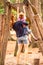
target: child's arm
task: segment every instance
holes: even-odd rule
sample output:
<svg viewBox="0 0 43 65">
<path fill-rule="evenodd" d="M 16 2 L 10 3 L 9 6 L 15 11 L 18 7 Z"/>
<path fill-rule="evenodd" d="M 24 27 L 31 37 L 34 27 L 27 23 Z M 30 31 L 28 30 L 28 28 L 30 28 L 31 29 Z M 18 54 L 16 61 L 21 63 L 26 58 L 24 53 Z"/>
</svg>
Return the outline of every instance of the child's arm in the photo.
<svg viewBox="0 0 43 65">
<path fill-rule="evenodd" d="M 24 17 L 26 20 L 26 15 L 25 6 L 23 6 L 24 13 Z"/>
<path fill-rule="evenodd" d="M 31 30 L 31 28 L 30 30 L 27 26 L 27 30 L 30 35 L 37 41 L 38 40 L 34 35 Z"/>
<path fill-rule="evenodd" d="M 31 31 L 31 33 L 32 36 L 36 41 L 37 39 Z"/>
</svg>

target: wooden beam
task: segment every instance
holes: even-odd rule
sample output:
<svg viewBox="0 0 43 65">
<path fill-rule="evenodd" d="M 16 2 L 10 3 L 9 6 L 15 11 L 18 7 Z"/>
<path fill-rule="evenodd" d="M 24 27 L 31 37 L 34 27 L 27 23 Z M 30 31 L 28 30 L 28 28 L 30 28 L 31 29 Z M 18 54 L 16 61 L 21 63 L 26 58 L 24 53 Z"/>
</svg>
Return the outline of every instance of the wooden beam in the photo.
<svg viewBox="0 0 43 65">
<path fill-rule="evenodd" d="M 9 33 L 9 29 L 10 17 L 11 11 L 11 7 L 6 5 L 6 0 L 2 0 L 4 1 L 4 21 L 5 19 L 4 23 L 5 23 L 3 28 L 4 28 L 3 32 L 2 33 L 3 37 L 1 42 L 2 46 L 2 51 L 1 62 L 2 60 L 1 65 L 4 65 L 6 53 L 6 49 L 8 40 Z"/>
<path fill-rule="evenodd" d="M 2 47 L 1 41 L 2 31 L 1 33 L 2 29 L 1 30 L 2 26 L 1 28 L 2 24 L 2 15 L 0 15 L 0 65 L 1 65 L 1 59 L 2 55 L 1 57 L 2 53 L 1 55 Z"/>
<path fill-rule="evenodd" d="M 27 4 L 31 6 L 35 14 L 37 14 L 37 10 L 34 6 L 34 5 L 31 4 L 28 0 L 26 0 L 26 2 L 25 1 L 25 0 L 22 2 L 24 3 L 14 3 L 14 4 L 8 1 L 6 1 L 6 3 L 9 7 L 9 4 L 13 9 L 17 10 L 18 5 L 20 7 L 24 5 L 27 6 Z M 28 1 L 28 4 L 27 2 Z"/>
<path fill-rule="evenodd" d="M 35 5 L 33 5 L 27 0 L 26 1 L 25 3 L 25 0 L 22 2 L 24 3 L 14 3 L 14 4 L 8 1 L 6 1 L 6 3 L 9 7 L 9 4 L 13 9 L 17 10 L 17 6 L 21 7 L 22 6 L 24 5 L 27 6 L 27 4 L 31 6 L 35 14 L 37 14 L 37 11 L 35 7 L 33 6 Z M 28 4 L 27 2 L 28 1 Z"/>
<path fill-rule="evenodd" d="M 35 22 L 33 15 L 34 17 L 34 14 L 32 9 L 29 4 L 28 9 L 26 6 L 26 10 L 28 18 L 30 19 L 33 32 L 37 38 L 38 37 L 40 40 L 41 38 L 38 28 L 36 24 L 36 20 Z M 36 34 L 37 32 L 37 36 Z"/>
<path fill-rule="evenodd" d="M 28 7 L 30 5 L 31 6 L 34 13 L 35 14 L 39 13 L 37 11 L 37 10 L 34 5 L 31 4 L 30 0 L 24 0 L 23 3 L 26 4 L 24 5 Z"/>
<path fill-rule="evenodd" d="M 27 15 L 29 18 L 31 22 L 31 25 L 32 27 L 31 28 L 32 28 L 32 30 L 35 36 L 38 37 L 42 41 L 43 34 L 42 33 L 43 33 L 43 29 L 40 23 L 40 21 L 42 23 L 41 17 L 38 14 L 38 17 L 36 18 L 36 21 L 34 17 L 34 13 L 31 6 L 29 5 L 26 8 Z M 40 42 L 40 43 L 37 43 L 38 44 L 39 48 L 43 55 L 43 43 Z M 39 29 L 40 29 L 40 32 Z M 42 30 L 42 31 L 41 30 Z M 37 34 L 36 34 L 37 33 Z M 41 33 L 41 34 L 40 33 Z"/>
<path fill-rule="evenodd" d="M 36 17 L 34 17 L 34 13 L 31 6 L 29 5 L 25 8 L 27 8 L 26 12 L 27 10 L 27 16 L 30 17 L 31 22 L 32 26 L 32 29 L 36 37 L 40 37 L 38 38 L 42 41 L 43 37 L 43 31 L 42 20 L 39 14 L 36 14 Z M 41 44 L 41 42 L 39 43 L 38 44 L 39 48 L 43 55 L 43 41 Z M 36 33 L 37 33 L 37 34 L 36 35 Z"/>
<path fill-rule="evenodd" d="M 43 31 L 42 20 L 40 15 L 36 15 L 35 18 L 39 31 L 42 38 L 43 40 Z"/>
<path fill-rule="evenodd" d="M 6 1 L 6 3 L 7 5 L 12 7 L 13 9 L 17 10 L 18 5 L 19 7 L 25 5 L 22 3 L 14 3 L 14 4 L 10 2 Z"/>
</svg>

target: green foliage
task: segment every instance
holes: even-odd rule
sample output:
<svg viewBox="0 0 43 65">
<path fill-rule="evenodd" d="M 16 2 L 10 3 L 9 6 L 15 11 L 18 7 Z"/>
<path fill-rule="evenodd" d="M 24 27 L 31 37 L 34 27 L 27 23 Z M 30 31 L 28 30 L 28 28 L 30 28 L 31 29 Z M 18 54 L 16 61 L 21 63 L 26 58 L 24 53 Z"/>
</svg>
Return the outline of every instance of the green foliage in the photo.
<svg viewBox="0 0 43 65">
<path fill-rule="evenodd" d="M 0 2 L 0 14 L 3 14 L 4 12 L 3 2 Z"/>
<path fill-rule="evenodd" d="M 4 9 L 0 9 L 0 14 L 3 14 L 4 13 Z"/>
<path fill-rule="evenodd" d="M 13 8 L 11 12 L 12 12 L 12 15 L 13 13 L 16 17 L 17 19 L 17 13 Z"/>
<path fill-rule="evenodd" d="M 14 3 L 17 1 L 15 0 L 9 0 Z M 23 2 L 23 0 L 20 0 L 20 2 Z"/>
<path fill-rule="evenodd" d="M 0 14 L 3 14 L 4 13 L 3 2 L 0 2 Z M 14 15 L 18 13 L 12 9 L 12 12 Z M 15 3 L 17 1 L 15 0 L 9 0 L 13 3 Z M 19 0 L 22 2 L 23 2 L 23 0 Z"/>
<path fill-rule="evenodd" d="M 15 15 L 18 13 L 13 9 L 12 8 L 12 13 Z"/>
<path fill-rule="evenodd" d="M 15 3 L 17 1 L 15 0 L 9 0 L 13 3 Z"/>
</svg>

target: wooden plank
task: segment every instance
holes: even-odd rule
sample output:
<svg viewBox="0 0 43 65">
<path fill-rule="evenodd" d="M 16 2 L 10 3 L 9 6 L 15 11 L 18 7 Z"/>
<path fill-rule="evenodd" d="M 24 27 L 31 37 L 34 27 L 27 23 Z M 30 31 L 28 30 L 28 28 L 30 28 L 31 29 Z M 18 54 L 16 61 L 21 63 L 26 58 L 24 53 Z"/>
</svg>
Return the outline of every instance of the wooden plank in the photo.
<svg viewBox="0 0 43 65">
<path fill-rule="evenodd" d="M 36 14 L 38 13 L 36 8 L 35 7 L 30 1 L 31 0 L 25 0 L 22 2 L 26 5 L 24 6 L 27 6 L 27 9 L 29 5 L 30 5 L 35 15 Z"/>
<path fill-rule="evenodd" d="M 34 18 L 34 13 L 30 5 L 29 4 L 27 8 L 26 6 L 27 11 L 26 9 L 27 15 L 29 18 L 30 19 L 33 32 L 37 38 L 38 37 L 41 41 L 42 40 L 42 36 L 41 38 L 40 32 L 43 33 L 42 32 L 41 30 L 43 29 L 41 28 L 39 33 L 39 29 L 40 26 L 42 25 L 38 24 L 37 24 L 35 19 Z M 42 48 L 43 46 L 41 46 L 40 44 L 42 43 L 37 43 L 39 47 L 39 48 L 43 54 L 43 49 Z M 41 22 L 41 18 L 38 16 L 38 18 L 37 22 L 39 21 L 39 17 L 40 18 L 40 22 Z M 36 25 L 40 25 L 38 28 L 38 26 Z M 36 35 L 36 33 L 37 33 L 37 34 Z M 43 45 L 43 43 L 42 44 Z"/>
<path fill-rule="evenodd" d="M 42 38 L 43 40 L 43 31 L 42 20 L 40 16 L 38 15 L 36 15 L 35 18 L 39 31 Z"/>
<path fill-rule="evenodd" d="M 42 23 L 41 12 L 41 1 L 39 0 L 37 0 L 37 3 L 36 0 L 34 0 L 33 3 L 33 4 L 37 10 L 38 14 L 34 16 L 34 18 L 36 22 L 40 35 L 43 40 L 43 28 Z M 43 55 L 43 42 L 39 42 L 37 43 L 39 47 L 39 50 L 40 48 Z M 39 2 L 40 2 L 40 3 L 39 4 Z"/>
<path fill-rule="evenodd" d="M 2 15 L 0 15 L 0 59 L 1 57 L 1 45 L 2 47 L 1 42 L 1 30 L 2 26 L 1 28 L 2 22 Z"/>
<path fill-rule="evenodd" d="M 34 17 L 34 14 L 31 7 L 29 5 L 28 9 L 26 6 L 26 9 L 27 15 L 31 22 L 32 30 L 34 34 L 37 38 L 41 39 L 41 38 L 38 28 L 36 24 L 36 20 L 35 22 L 33 15 Z M 36 34 L 37 32 L 37 36 Z"/>
<path fill-rule="evenodd" d="M 13 9 L 17 10 L 17 7 L 20 7 L 24 5 L 23 3 L 12 3 L 7 1 L 6 3 L 7 5 L 12 7 Z"/>
<path fill-rule="evenodd" d="M 2 58 L 2 38 L 3 38 L 3 34 L 2 33 L 3 33 L 2 31 L 3 31 L 3 28 L 5 28 L 3 26 L 4 21 L 3 21 L 4 18 L 3 18 L 3 14 L 2 15 L 0 15 L 0 54 L 1 55 L 0 58 Z M 1 64 L 1 62 L 0 63 Z M 2 60 L 1 61 L 2 61 Z"/>
<path fill-rule="evenodd" d="M 3 15 L 4 14 L 0 15 L 0 47 L 2 50 L 2 44 L 1 43 L 3 35 L 2 34 L 3 30 L 4 26 L 3 28 L 4 20 L 3 22 L 4 17 L 3 19 Z"/>
</svg>

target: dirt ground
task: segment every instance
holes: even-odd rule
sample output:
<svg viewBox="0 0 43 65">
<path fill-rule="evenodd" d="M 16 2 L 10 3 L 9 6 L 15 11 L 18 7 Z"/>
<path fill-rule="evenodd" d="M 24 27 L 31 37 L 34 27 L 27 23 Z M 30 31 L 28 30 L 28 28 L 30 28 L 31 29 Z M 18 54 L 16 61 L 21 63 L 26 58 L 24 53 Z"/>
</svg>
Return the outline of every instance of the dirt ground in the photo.
<svg viewBox="0 0 43 65">
<path fill-rule="evenodd" d="M 16 41 L 8 41 L 6 53 L 5 64 L 6 65 L 16 65 L 17 62 L 16 61 L 17 57 L 15 56 L 14 55 L 14 50 L 16 45 Z M 40 59 L 40 63 L 39 61 L 40 65 L 43 65 L 43 57 L 41 51 L 39 54 L 38 50 L 39 52 L 39 48 L 29 48 L 28 54 L 27 55 L 27 59 L 26 63 L 29 65 L 33 65 L 34 63 L 34 59 Z M 20 61 L 20 65 L 24 65 L 25 63 L 25 56 L 24 55 L 26 54 L 22 53 L 21 54 L 20 59 L 19 63 Z"/>
</svg>

